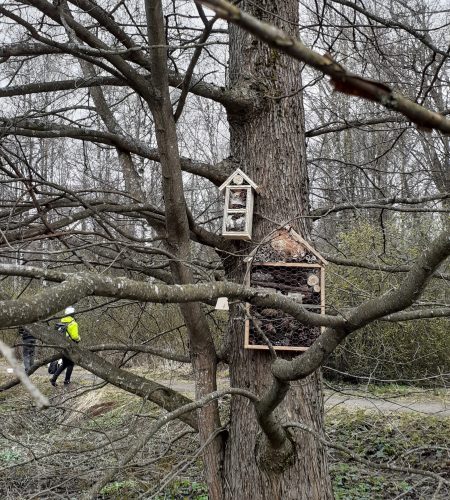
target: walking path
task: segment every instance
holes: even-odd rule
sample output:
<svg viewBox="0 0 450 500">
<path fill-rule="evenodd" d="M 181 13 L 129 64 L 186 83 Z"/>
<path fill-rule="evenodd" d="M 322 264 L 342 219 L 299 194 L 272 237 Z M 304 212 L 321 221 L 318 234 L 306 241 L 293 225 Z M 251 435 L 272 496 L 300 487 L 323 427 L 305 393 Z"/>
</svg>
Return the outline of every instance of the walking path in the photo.
<svg viewBox="0 0 450 500">
<path fill-rule="evenodd" d="M 407 396 L 393 397 L 389 398 L 376 396 L 369 393 L 365 396 L 350 394 L 336 393 L 329 390 L 325 390 L 325 408 L 327 412 L 338 407 L 342 407 L 353 410 L 364 409 L 375 411 L 382 413 L 389 412 L 414 412 L 437 416 L 450 417 L 450 393 L 448 393 L 446 398 L 439 399 L 434 397 L 424 401 L 416 401 L 412 398 Z M 192 382 L 177 379 L 167 380 L 155 380 L 179 392 L 192 394 L 194 391 L 194 386 Z M 219 388 L 226 388 L 229 384 L 227 379 L 219 379 Z M 427 396 L 422 393 L 422 399 Z"/>
<path fill-rule="evenodd" d="M 450 417 L 450 391 L 443 397 L 439 398 L 429 393 L 420 391 L 420 401 L 413 397 L 409 396 L 377 396 L 370 393 L 363 396 L 359 391 L 357 395 L 351 392 L 333 392 L 327 389 L 325 392 L 325 407 L 326 411 L 330 411 L 338 407 L 352 410 L 363 409 L 382 413 L 391 412 L 414 412 L 429 415 L 444 417 Z M 179 392 L 192 396 L 194 392 L 194 385 L 192 381 L 182 380 L 178 378 L 168 379 L 161 379 L 155 378 L 154 380 L 159 383 L 167 386 Z M 98 383 L 100 379 L 76 366 L 72 379 L 75 383 L 80 381 L 85 384 Z M 218 380 L 219 388 L 226 388 L 229 384 L 229 380 L 222 378 Z M 48 376 L 47 371 L 44 366 L 35 373 L 39 376 Z M 3 361 L 0 365 L 0 374 L 6 374 L 8 367 Z"/>
</svg>

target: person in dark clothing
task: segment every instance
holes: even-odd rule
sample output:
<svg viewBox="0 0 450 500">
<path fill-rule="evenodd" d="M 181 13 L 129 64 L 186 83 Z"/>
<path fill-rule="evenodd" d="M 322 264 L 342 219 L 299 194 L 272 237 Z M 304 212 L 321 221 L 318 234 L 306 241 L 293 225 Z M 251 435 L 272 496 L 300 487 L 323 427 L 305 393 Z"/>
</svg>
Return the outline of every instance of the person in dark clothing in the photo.
<svg viewBox="0 0 450 500">
<path fill-rule="evenodd" d="M 66 336 L 76 343 L 80 342 L 80 337 L 78 333 L 78 324 L 72 316 L 71 316 L 75 311 L 73 307 L 67 307 L 65 310 L 65 317 L 63 317 L 58 325 L 58 331 L 64 331 Z M 74 365 L 73 361 L 66 357 L 62 357 L 62 363 L 55 372 L 49 382 L 55 387 L 57 386 L 56 380 L 65 369 L 66 371 L 65 376 L 64 385 L 69 385 Z"/>
<path fill-rule="evenodd" d="M 23 326 L 19 326 L 19 333 L 22 338 L 22 344 L 23 360 L 25 371 L 28 375 L 30 369 L 34 362 L 35 350 L 35 346 L 36 340 L 31 333 L 30 328 Z"/>
<path fill-rule="evenodd" d="M 73 361 L 68 358 L 64 357 L 62 357 L 62 362 L 58 367 L 56 371 L 50 381 L 53 386 L 56 387 L 57 385 L 56 381 L 60 374 L 65 370 L 66 370 L 65 376 L 64 385 L 67 385 L 71 383 L 70 381 L 74 366 L 74 365 Z"/>
</svg>

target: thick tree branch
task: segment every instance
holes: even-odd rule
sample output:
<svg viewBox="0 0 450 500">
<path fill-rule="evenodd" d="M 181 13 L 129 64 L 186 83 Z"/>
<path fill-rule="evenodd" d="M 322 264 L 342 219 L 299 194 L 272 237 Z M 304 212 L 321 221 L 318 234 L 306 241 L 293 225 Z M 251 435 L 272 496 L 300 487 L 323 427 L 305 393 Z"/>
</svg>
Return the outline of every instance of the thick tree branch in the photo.
<svg viewBox="0 0 450 500">
<path fill-rule="evenodd" d="M 306 352 L 290 361 L 278 359 L 273 363 L 273 372 L 276 378 L 287 381 L 300 379 L 304 378 L 320 367 L 326 360 L 331 353 L 348 335 L 371 322 L 405 309 L 413 304 L 416 299 L 420 296 L 435 270 L 450 254 L 450 235 L 449 231 L 444 231 L 430 246 L 411 268 L 397 288 L 386 293 L 379 297 L 366 301 L 346 314 L 346 324 L 341 328 L 327 328 Z"/>
<path fill-rule="evenodd" d="M 128 86 L 128 82 L 121 78 L 113 76 L 98 76 L 94 78 L 79 78 L 56 81 L 41 82 L 0 88 L 0 97 L 10 97 L 31 94 L 74 90 L 99 86 Z M 210 83 L 205 82 L 201 76 L 192 74 L 189 79 L 190 84 L 188 88 L 189 93 L 212 100 L 221 104 L 230 112 L 240 112 L 253 109 L 254 105 L 254 100 L 248 96 L 244 96 L 233 90 Z M 21 43 L 16 45 L 0 46 L 0 57 L 31 56 L 45 54 L 62 54 L 64 51 L 41 44 L 28 44 Z M 184 73 L 168 72 L 169 85 L 174 88 L 182 88 L 188 76 Z M 143 79 L 150 82 L 151 76 L 147 73 L 139 73 Z"/>
<path fill-rule="evenodd" d="M 155 161 L 160 162 L 161 160 L 158 150 L 151 148 L 141 141 L 137 139 L 105 131 L 76 127 L 72 127 L 45 121 L 22 119 L 12 121 L 5 118 L 0 118 L 0 135 L 5 136 L 12 135 L 47 138 L 69 137 L 75 139 L 109 145 L 116 147 L 133 154 Z M 227 172 L 223 172 L 211 165 L 204 163 L 194 161 L 188 158 L 180 158 L 180 162 L 183 170 L 206 178 L 215 184 L 219 185 L 227 178 Z"/>
<path fill-rule="evenodd" d="M 388 292 L 382 296 L 368 301 L 353 309 L 346 314 L 348 322 L 342 328 L 334 329 L 328 327 L 306 352 L 290 361 L 278 358 L 272 363 L 272 371 L 274 378 L 271 386 L 265 395 L 257 405 L 258 419 L 270 442 L 271 448 L 286 447 L 286 453 L 289 454 L 289 441 L 285 431 L 274 417 L 274 411 L 284 398 L 289 387 L 287 382 L 304 378 L 320 368 L 339 343 L 343 341 L 350 333 L 375 320 L 381 318 L 389 319 L 389 314 L 399 311 L 411 305 L 422 292 L 433 272 L 450 254 L 450 234 L 446 232 L 436 239 L 431 246 L 410 270 L 398 289 Z"/>
<path fill-rule="evenodd" d="M 171 269 L 176 283 L 187 285 L 194 282 L 192 270 L 187 264 L 191 259 L 190 229 L 179 155 L 177 131 L 170 97 L 167 64 L 167 51 L 165 47 L 165 28 L 162 4 L 162 0 L 144 0 L 147 23 L 147 34 L 151 48 L 150 57 L 152 86 L 155 91 L 155 98 L 148 101 L 155 123 L 156 138 L 161 158 L 162 181 L 166 218 L 166 247 L 176 256 L 176 260 L 171 261 Z M 198 399 L 217 389 L 216 371 L 217 367 L 217 355 L 210 328 L 200 303 L 193 301 L 190 305 L 180 304 L 180 310 L 184 318 L 190 341 L 190 353 L 195 381 L 196 398 Z M 222 441 L 218 435 L 204 450 L 205 476 L 211 497 L 217 500 L 223 499 L 223 490 L 220 477 L 221 473 L 223 446 Z M 206 445 L 210 438 L 221 426 L 217 401 L 198 410 L 199 418 L 199 432 L 201 445 Z"/>
<path fill-rule="evenodd" d="M 94 286 L 93 281 L 86 276 L 80 275 L 72 275 L 55 287 L 45 289 L 23 301 L 12 300 L 0 301 L 0 325 L 5 321 L 4 326 L 18 326 L 33 323 L 57 313 L 57 312 L 84 297 L 91 295 L 94 290 Z"/>
<path fill-rule="evenodd" d="M 444 232 L 436 241 L 432 243 L 429 250 L 411 268 L 398 288 L 380 297 L 366 302 L 349 312 L 345 320 L 336 316 L 322 315 L 310 312 L 295 302 L 280 295 L 259 293 L 261 292 L 228 282 L 196 285 L 170 286 L 166 285 L 152 285 L 123 278 L 111 278 L 88 273 L 82 274 L 73 274 L 30 267 L 4 264 L 0 266 L 0 274 L 37 278 L 41 277 L 63 283 L 54 289 L 48 289 L 37 294 L 27 301 L 0 301 L 0 321 L 3 326 L 7 326 L 30 323 L 54 313 L 87 295 L 112 296 L 118 298 L 161 303 L 175 302 L 182 303 L 197 301 L 210 301 L 220 296 L 226 296 L 248 301 L 256 305 L 278 308 L 292 315 L 306 324 L 330 326 L 334 328 L 344 328 L 344 336 L 370 322 L 409 307 L 420 294 L 437 267 L 449 255 L 450 247 L 448 232 Z M 48 306 L 50 297 L 52 306 L 51 311 Z M 79 282 L 84 286 L 78 287 Z"/>
<path fill-rule="evenodd" d="M 191 402 L 188 398 L 165 386 L 116 367 L 103 358 L 80 346 L 55 333 L 51 333 L 41 326 L 35 326 L 33 330 L 33 335 L 47 345 L 56 345 L 63 354 L 68 357 L 78 365 L 108 382 L 126 391 L 151 401 L 168 411 L 172 411 Z M 198 429 L 196 416 L 193 413 L 183 416 L 182 420 L 196 430 Z"/>
<path fill-rule="evenodd" d="M 425 108 L 404 97 L 381 82 L 366 79 L 350 72 L 327 56 L 323 56 L 311 50 L 298 40 L 272 25 L 260 21 L 251 15 L 247 14 L 225 0 L 197 0 L 212 9 L 218 16 L 239 26 L 275 48 L 331 77 L 331 81 L 337 90 L 347 94 L 354 95 L 379 103 L 387 109 L 397 111 L 419 126 L 440 131 L 446 134 L 450 134 L 450 122 L 441 115 Z"/>
<path fill-rule="evenodd" d="M 284 452 L 286 456 L 290 454 L 292 450 L 290 444 L 286 431 L 279 419 L 274 416 L 274 411 L 284 399 L 290 388 L 289 382 L 273 378 L 272 384 L 261 399 L 255 406 L 259 425 L 261 426 L 272 449 L 278 449 L 285 447 Z"/>
<path fill-rule="evenodd" d="M 215 282 L 202 284 L 170 285 L 155 285 L 123 278 L 115 278 L 89 273 L 73 274 L 28 266 L 19 266 L 7 264 L 0 264 L 0 275 L 19 276 L 33 278 L 44 278 L 50 281 L 62 282 L 61 284 L 37 293 L 32 298 L 4 301 L 0 301 L 0 327 L 12 326 L 31 323 L 55 314 L 65 307 L 74 303 L 84 297 L 92 295 L 157 303 L 172 303 L 209 302 L 222 296 L 247 301 L 255 305 L 283 310 L 306 324 L 319 326 L 326 325 L 337 327 L 344 327 L 345 319 L 336 316 L 324 315 L 311 312 L 293 300 L 278 294 L 268 294 L 230 282 Z M 50 304 L 49 297 L 54 297 Z M 79 283 L 84 285 L 78 287 Z"/>
</svg>

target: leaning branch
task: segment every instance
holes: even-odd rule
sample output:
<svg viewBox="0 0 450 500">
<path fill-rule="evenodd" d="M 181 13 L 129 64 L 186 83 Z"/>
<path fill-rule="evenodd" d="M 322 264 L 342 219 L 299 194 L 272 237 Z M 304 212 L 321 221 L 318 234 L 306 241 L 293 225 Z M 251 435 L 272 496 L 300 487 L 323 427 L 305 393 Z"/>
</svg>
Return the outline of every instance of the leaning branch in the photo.
<svg viewBox="0 0 450 500">
<path fill-rule="evenodd" d="M 374 321 L 399 312 L 411 306 L 422 293 L 426 285 L 435 271 L 450 255 L 450 233 L 445 231 L 432 242 L 430 246 L 416 262 L 400 283 L 398 287 L 376 298 L 367 301 L 349 311 L 346 315 L 346 322 L 342 327 L 334 328 L 327 328 L 306 352 L 290 361 L 278 358 L 274 363 L 272 369 L 275 377 L 281 380 L 291 381 L 304 378 L 320 367 L 339 344 L 349 335 L 353 332 Z"/>
<path fill-rule="evenodd" d="M 322 253 L 322 256 L 329 262 L 339 266 L 361 268 L 376 271 L 391 273 L 406 273 L 410 271 L 411 267 L 410 265 L 391 265 L 358 260 L 359 259 L 348 259 L 337 256 Z M 450 275 L 439 272 L 433 273 L 433 278 L 440 279 L 447 281 L 450 280 Z"/>
<path fill-rule="evenodd" d="M 137 139 L 109 132 L 79 127 L 72 127 L 47 121 L 23 119 L 16 119 L 12 120 L 0 117 L 0 134 L 3 136 L 11 135 L 42 138 L 54 138 L 67 137 L 79 140 L 108 145 L 120 148 L 120 149 L 147 159 L 160 162 L 160 155 L 157 149 L 150 148 L 148 145 Z M 215 168 L 214 166 L 206 163 L 194 161 L 188 158 L 181 157 L 180 161 L 182 169 L 187 172 L 204 177 L 219 186 L 226 178 L 228 174 Z"/>
<path fill-rule="evenodd" d="M 380 104 L 387 109 L 396 111 L 402 114 L 419 127 L 438 130 L 446 134 L 450 134 L 450 122 L 441 115 L 425 108 L 404 97 L 385 84 L 381 82 L 364 78 L 348 71 L 342 66 L 336 62 L 328 55 L 322 55 L 310 49 L 297 39 L 272 25 L 260 21 L 254 17 L 242 11 L 237 7 L 224 0 L 197 0 L 197 2 L 208 6 L 220 17 L 239 26 L 273 47 L 329 76 L 333 85 L 337 91 L 369 100 Z"/>
<path fill-rule="evenodd" d="M 431 202 L 432 201 L 443 201 L 450 198 L 450 193 L 446 192 L 427 196 L 415 197 L 401 197 L 395 196 L 387 198 L 382 198 L 370 200 L 349 202 L 336 204 L 329 206 L 322 207 L 312 210 L 310 215 L 315 220 L 330 214 L 346 210 L 376 208 L 383 209 L 395 210 L 394 205 L 414 205 Z M 426 211 L 441 211 L 438 209 L 426 209 Z M 408 208 L 398 208 L 398 210 L 408 211 Z"/>
<path fill-rule="evenodd" d="M 77 365 L 96 375 L 100 378 L 121 389 L 157 404 L 160 407 L 168 411 L 172 411 L 191 402 L 191 400 L 168 387 L 115 366 L 111 363 L 87 349 L 83 348 L 78 344 L 72 342 L 63 337 L 51 333 L 44 327 L 35 327 L 33 330 L 33 335 L 45 344 L 56 346 L 57 350 L 70 359 Z M 183 414 L 182 420 L 194 429 L 198 430 L 197 418 L 195 414 L 190 413 L 188 414 Z"/>
<path fill-rule="evenodd" d="M 218 282 L 198 284 L 174 285 L 155 285 L 124 278 L 115 278 L 89 273 L 74 274 L 49 271 L 29 266 L 19 266 L 8 264 L 0 264 L 0 275 L 19 276 L 33 278 L 46 276 L 54 281 L 59 281 L 64 278 L 64 282 L 26 299 L 0 301 L 0 326 L 4 327 L 30 323 L 49 317 L 65 307 L 91 295 L 156 303 L 175 303 L 210 302 L 222 296 L 249 302 L 258 306 L 279 309 L 291 315 L 306 325 L 343 327 L 346 321 L 339 316 L 324 315 L 308 311 L 307 309 L 293 300 L 278 294 L 270 294 L 230 282 Z"/>
<path fill-rule="evenodd" d="M 206 395 L 194 402 L 185 405 L 159 418 L 142 437 L 137 440 L 116 466 L 111 468 L 106 474 L 99 479 L 83 498 L 85 500 L 96 498 L 101 488 L 111 480 L 118 471 L 134 458 L 139 451 L 148 441 L 153 436 L 164 426 L 170 422 L 181 417 L 186 413 L 190 413 L 197 409 L 204 407 L 209 403 L 229 394 L 242 396 L 247 398 L 254 403 L 258 401 L 257 397 L 251 392 L 244 389 L 236 388 L 228 388 L 230 389 L 218 390 Z"/>
<path fill-rule="evenodd" d="M 26 390 L 31 396 L 36 403 L 38 408 L 48 408 L 50 405 L 48 398 L 42 394 L 39 390 L 30 380 L 27 376 L 24 370 L 18 363 L 15 357 L 12 349 L 2 341 L 0 339 L 0 352 L 5 358 L 13 369 L 15 374 Z"/>
</svg>

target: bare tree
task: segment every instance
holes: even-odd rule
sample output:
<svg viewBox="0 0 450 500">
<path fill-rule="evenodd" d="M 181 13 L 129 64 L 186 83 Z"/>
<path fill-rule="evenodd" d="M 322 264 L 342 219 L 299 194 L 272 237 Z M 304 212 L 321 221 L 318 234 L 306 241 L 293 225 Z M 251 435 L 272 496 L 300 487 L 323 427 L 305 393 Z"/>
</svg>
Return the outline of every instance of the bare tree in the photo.
<svg viewBox="0 0 450 500">
<path fill-rule="evenodd" d="M 32 280 L 32 293 L 0 301 L 0 324 L 3 328 L 47 319 L 66 306 L 89 297 L 178 305 L 188 333 L 188 352 L 176 352 L 145 344 L 125 346 L 127 351 L 148 352 L 164 358 L 191 362 L 196 390 L 195 402 L 168 388 L 114 365 L 95 352 L 122 349 L 114 343 L 90 349 L 70 345 L 37 325 L 34 335 L 89 371 L 120 388 L 154 402 L 170 413 L 133 444 L 119 464 L 93 484 L 86 496 L 92 498 L 166 421 L 178 418 L 198 432 L 210 498 L 332 498 L 323 433 L 323 407 L 320 370 L 330 354 L 348 335 L 375 321 L 447 316 L 450 308 L 411 309 L 450 252 L 447 222 L 436 216 L 435 233 L 419 258 L 401 268 L 402 278 L 397 288 L 370 298 L 345 311 L 318 314 L 287 298 L 246 287 L 247 259 L 275 230 L 290 223 L 308 240 L 311 236 L 312 221 L 347 210 L 408 210 L 417 206 L 434 214 L 447 214 L 448 204 L 428 208 L 426 204 L 449 199 L 444 167 L 448 162 L 448 142 L 443 135 L 421 140 L 420 153 L 434 165 L 436 191 L 412 193 L 405 184 L 400 196 L 384 188 L 389 182 L 389 172 L 360 174 L 367 182 L 359 189 L 354 172 L 386 153 L 379 144 L 400 140 L 394 127 L 367 137 L 362 131 L 344 136 L 342 148 L 322 142 L 313 148 L 352 168 L 351 185 L 342 186 L 343 198 L 328 194 L 337 189 L 330 178 L 314 186 L 316 196 L 311 198 L 306 139 L 362 127 L 407 121 L 446 135 L 450 129 L 448 119 L 397 92 L 385 81 L 388 70 L 366 77 L 363 57 L 351 71 L 329 54 L 321 55 L 298 40 L 300 21 L 298 0 L 240 1 L 239 8 L 221 0 L 184 4 L 145 0 L 145 12 L 139 2 L 112 4 L 90 0 L 16 0 L 0 8 L 6 27 L 0 51 L 6 75 L 0 94 L 7 104 L 0 120 L 3 207 L 1 214 L 2 275 Z M 243 350 L 245 311 L 242 302 L 282 310 L 307 325 L 324 326 L 322 334 L 302 356 L 276 355 Z M 218 235 L 218 205 L 213 186 L 220 185 L 239 166 L 263 187 L 255 208 L 254 242 L 231 242 Z M 405 32 L 432 52 L 436 61 L 427 89 L 441 112 L 448 95 L 434 89 L 437 77 L 444 79 L 447 52 L 407 23 L 392 21 L 345 1 L 335 1 L 388 30 Z M 320 124 L 305 114 L 306 87 L 327 74 L 335 88 L 343 93 L 334 111 L 339 117 L 336 123 Z M 219 103 L 226 111 L 230 136 L 228 157 L 218 157 L 224 115 L 206 120 L 207 134 L 188 132 L 198 115 L 197 99 Z M 228 333 L 218 343 L 207 319 L 207 305 L 224 296 L 236 301 L 231 308 Z M 232 400 L 229 426 L 224 433 L 218 406 L 217 365 L 220 360 L 229 364 Z M 327 2 L 316 12 L 318 38 L 340 37 L 336 31 L 327 35 L 322 22 L 331 7 Z M 347 23 L 344 33 L 361 29 L 344 9 L 332 21 Z M 357 96 L 360 116 L 353 122 L 345 94 Z M 312 175 L 328 167 L 328 158 L 310 158 L 317 168 Z M 378 38 L 363 28 L 363 39 L 377 48 Z M 330 121 L 330 111 L 316 107 L 314 116 Z M 354 141 L 368 141 L 360 155 L 353 152 Z M 38 71 L 42 60 L 56 65 L 51 72 Z M 371 268 L 369 263 L 340 260 L 342 264 Z M 35 284 L 40 278 L 55 283 L 41 290 Z M 46 254 L 45 266 L 32 265 L 41 252 Z M 324 194 L 331 204 L 318 206 L 317 198 Z M 229 65 L 223 43 L 229 35 Z M 203 10 L 202 3 L 214 9 L 214 16 Z M 207 73 L 221 69 L 221 75 L 207 78 Z M 288 426 L 304 430 L 294 437 Z M 367 119 L 362 101 L 373 114 Z M 393 112 L 380 115 L 379 105 Z M 308 3 L 300 11 L 302 15 L 312 8 Z M 319 72 L 311 76 L 304 65 Z M 227 30 L 220 17 L 229 21 Z"/>
</svg>

